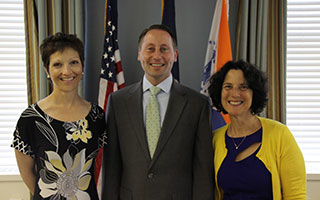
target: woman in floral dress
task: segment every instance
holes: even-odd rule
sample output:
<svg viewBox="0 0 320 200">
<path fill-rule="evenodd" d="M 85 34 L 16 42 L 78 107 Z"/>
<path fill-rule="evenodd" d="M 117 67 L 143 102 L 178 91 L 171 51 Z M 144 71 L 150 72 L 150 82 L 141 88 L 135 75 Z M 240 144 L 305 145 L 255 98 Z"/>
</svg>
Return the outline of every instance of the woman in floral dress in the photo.
<svg viewBox="0 0 320 200">
<path fill-rule="evenodd" d="M 50 36 L 44 40 L 40 47 L 41 54 L 47 76 L 51 81 L 53 86 L 53 90 L 51 94 L 45 98 L 30 106 L 22 113 L 15 130 L 12 146 L 15 150 L 16 157 L 21 176 L 27 186 L 32 194 L 34 199 L 44 199 L 57 200 L 68 199 L 86 200 L 91 199 L 96 200 L 98 197 L 94 176 L 94 167 L 95 159 L 99 149 L 103 147 L 106 142 L 104 112 L 102 108 L 83 99 L 78 94 L 78 84 L 83 75 L 84 52 L 83 43 L 75 35 L 60 33 Z"/>
</svg>

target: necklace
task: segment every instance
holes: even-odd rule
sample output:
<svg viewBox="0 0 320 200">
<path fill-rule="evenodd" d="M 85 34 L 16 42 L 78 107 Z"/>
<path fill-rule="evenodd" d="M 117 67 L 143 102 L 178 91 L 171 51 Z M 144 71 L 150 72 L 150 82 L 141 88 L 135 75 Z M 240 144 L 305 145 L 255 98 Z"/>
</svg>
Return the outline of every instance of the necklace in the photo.
<svg viewBox="0 0 320 200">
<path fill-rule="evenodd" d="M 239 149 L 239 148 L 246 138 L 246 136 L 244 136 L 240 143 L 237 145 L 232 137 L 231 138 L 234 145 L 235 146 L 236 150 Z"/>
</svg>

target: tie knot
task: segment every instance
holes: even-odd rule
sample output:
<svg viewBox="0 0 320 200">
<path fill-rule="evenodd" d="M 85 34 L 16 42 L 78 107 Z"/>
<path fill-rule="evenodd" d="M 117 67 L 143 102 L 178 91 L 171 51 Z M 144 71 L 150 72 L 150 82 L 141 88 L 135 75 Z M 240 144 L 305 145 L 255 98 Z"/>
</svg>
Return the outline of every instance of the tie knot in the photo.
<svg viewBox="0 0 320 200">
<path fill-rule="evenodd" d="M 153 85 L 150 89 L 151 94 L 155 96 L 161 91 L 161 88 L 154 86 Z"/>
</svg>

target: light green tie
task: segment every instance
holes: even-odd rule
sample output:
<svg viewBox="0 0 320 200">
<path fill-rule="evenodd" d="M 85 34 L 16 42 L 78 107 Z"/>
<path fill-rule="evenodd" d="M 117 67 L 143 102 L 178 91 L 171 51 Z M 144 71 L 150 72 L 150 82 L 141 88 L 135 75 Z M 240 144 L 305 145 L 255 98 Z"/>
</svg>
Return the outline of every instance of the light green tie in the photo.
<svg viewBox="0 0 320 200">
<path fill-rule="evenodd" d="M 160 134 L 161 128 L 160 122 L 159 105 L 156 96 L 162 90 L 158 87 L 153 86 L 150 88 L 151 96 L 149 99 L 149 102 L 147 106 L 146 121 L 146 129 L 147 137 L 149 148 L 149 150 L 151 158 L 153 158 L 153 155 L 155 151 Z"/>
</svg>

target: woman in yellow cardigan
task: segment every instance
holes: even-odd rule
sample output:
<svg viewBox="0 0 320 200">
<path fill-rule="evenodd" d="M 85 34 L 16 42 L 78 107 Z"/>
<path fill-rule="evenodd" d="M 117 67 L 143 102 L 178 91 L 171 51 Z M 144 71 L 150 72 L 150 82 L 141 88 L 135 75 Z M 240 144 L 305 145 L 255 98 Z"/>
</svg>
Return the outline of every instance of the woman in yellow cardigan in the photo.
<svg viewBox="0 0 320 200">
<path fill-rule="evenodd" d="M 303 156 L 293 136 L 287 126 L 275 121 L 257 116 L 264 108 L 267 102 L 267 80 L 263 73 L 254 66 L 249 63 L 242 61 L 235 62 L 231 61 L 223 66 L 211 79 L 211 84 L 209 91 L 214 105 L 218 111 L 229 114 L 231 122 L 227 125 L 215 131 L 213 137 L 215 180 L 216 181 L 215 194 L 216 200 L 246 199 L 272 199 L 276 200 L 285 199 L 306 199 L 306 176 Z"/>
</svg>

